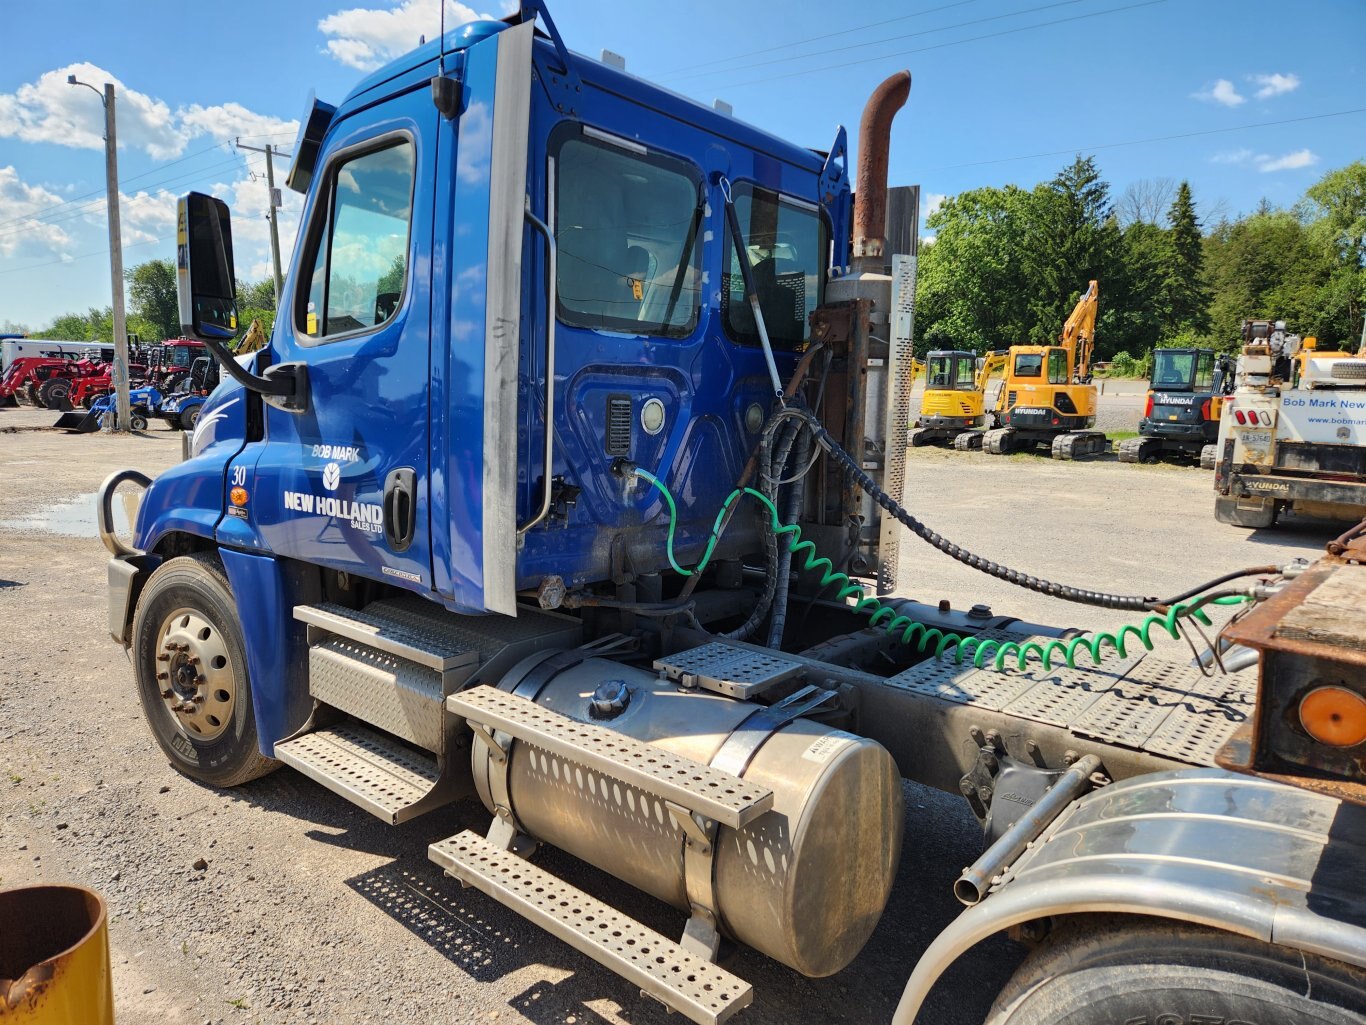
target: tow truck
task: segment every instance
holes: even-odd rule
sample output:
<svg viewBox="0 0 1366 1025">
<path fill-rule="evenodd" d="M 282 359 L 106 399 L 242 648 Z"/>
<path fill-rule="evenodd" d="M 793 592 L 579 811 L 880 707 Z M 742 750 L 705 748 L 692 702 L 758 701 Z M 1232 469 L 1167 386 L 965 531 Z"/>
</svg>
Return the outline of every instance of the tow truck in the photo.
<svg viewBox="0 0 1366 1025">
<path fill-rule="evenodd" d="M 1269 528 L 1287 510 L 1304 517 L 1346 521 L 1366 516 L 1366 352 L 1319 350 L 1316 338 L 1297 335 L 1282 321 L 1249 320 L 1244 323 L 1237 387 L 1227 400 L 1220 428 L 1215 483 L 1215 517 L 1220 522 L 1250 528 Z"/>
<path fill-rule="evenodd" d="M 224 373 L 192 432 L 186 459 L 151 481 L 133 469 L 110 476 L 97 496 L 101 534 L 109 548 L 109 632 L 127 649 L 146 722 L 172 767 L 208 785 L 231 788 L 287 765 L 391 825 L 467 800 L 487 808 L 489 825 L 433 842 L 427 854 L 450 876 L 552 933 L 622 978 L 611 994 L 627 1006 L 641 993 L 699 1024 L 725 1021 L 763 997 L 717 959 L 725 937 L 813 978 L 837 974 L 869 942 L 895 880 L 906 816 L 903 777 L 960 793 L 983 824 L 984 852 L 953 887 L 967 910 L 926 949 L 889 950 L 887 964 L 914 964 L 893 1022 L 911 1025 L 935 980 L 971 945 L 1004 929 L 1035 946 L 992 1010 L 991 1023 L 1311 1021 L 1336 1025 L 1366 1021 L 1363 856 L 1361 605 L 1334 604 L 1341 635 L 1314 640 L 1313 661 L 1276 629 L 1323 594 L 1355 593 L 1366 570 L 1340 555 L 1313 567 L 1254 565 L 1161 599 L 1051 582 L 956 546 L 909 510 L 926 485 L 906 479 L 914 266 L 883 239 L 890 127 L 912 84 L 904 71 L 875 88 L 861 119 L 856 177 L 842 128 L 821 151 L 797 146 L 567 48 L 543 4 L 532 0 L 505 20 L 466 23 L 373 74 L 336 106 L 315 100 L 303 120 L 288 183 L 306 194 L 301 228 L 269 345 L 237 359 L 222 343 L 236 332 L 230 214 L 219 199 L 191 192 L 179 205 L 177 269 L 185 333 L 203 339 Z M 992 576 L 1078 603 L 1131 611 L 1136 625 L 1108 635 L 887 596 L 927 584 L 905 575 L 897 546 L 921 541 Z M 535 853 L 550 844 L 679 909 L 677 930 L 650 928 L 550 872 Z M 1247 608 L 1238 645 L 1226 630 L 1197 666 L 1175 645 L 1192 625 Z M 112 501 L 142 491 L 132 536 L 115 529 Z"/>
</svg>

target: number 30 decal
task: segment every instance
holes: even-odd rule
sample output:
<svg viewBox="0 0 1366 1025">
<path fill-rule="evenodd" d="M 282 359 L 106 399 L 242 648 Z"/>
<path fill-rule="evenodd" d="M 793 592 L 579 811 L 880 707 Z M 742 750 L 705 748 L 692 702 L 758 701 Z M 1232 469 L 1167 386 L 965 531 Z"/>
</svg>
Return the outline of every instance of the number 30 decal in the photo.
<svg viewBox="0 0 1366 1025">
<path fill-rule="evenodd" d="M 245 484 L 246 472 L 246 465 L 239 465 L 232 468 L 231 481 L 231 486 L 242 486 Z"/>
</svg>

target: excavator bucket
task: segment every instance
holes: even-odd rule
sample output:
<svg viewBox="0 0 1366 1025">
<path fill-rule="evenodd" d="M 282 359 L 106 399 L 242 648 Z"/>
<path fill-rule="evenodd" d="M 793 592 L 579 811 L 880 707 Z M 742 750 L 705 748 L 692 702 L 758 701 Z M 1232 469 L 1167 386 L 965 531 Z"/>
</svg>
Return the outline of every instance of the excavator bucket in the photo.
<svg viewBox="0 0 1366 1025">
<path fill-rule="evenodd" d="M 75 433 L 89 433 L 97 431 L 100 426 L 100 413 L 96 410 L 88 411 L 74 411 L 64 413 L 54 425 L 55 428 L 66 430 Z"/>
</svg>

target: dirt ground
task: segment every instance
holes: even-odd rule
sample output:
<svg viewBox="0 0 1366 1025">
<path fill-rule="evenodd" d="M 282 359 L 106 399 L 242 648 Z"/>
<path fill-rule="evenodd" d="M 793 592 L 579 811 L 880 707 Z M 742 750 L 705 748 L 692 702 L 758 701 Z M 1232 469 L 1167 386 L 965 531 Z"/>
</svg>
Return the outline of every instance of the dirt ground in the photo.
<svg viewBox="0 0 1366 1025">
<path fill-rule="evenodd" d="M 120 1025 L 227 1023 L 398 1023 L 529 1022 L 541 1025 L 678 1022 L 611 974 L 474 891 L 463 891 L 427 860 L 427 844 L 465 828 L 484 830 L 489 817 L 478 804 L 460 804 L 392 829 L 288 769 L 234 791 L 214 792 L 172 772 L 143 724 L 126 656 L 106 635 L 105 550 L 95 536 L 91 495 L 106 474 L 131 465 L 152 475 L 179 459 L 179 435 L 157 427 L 139 437 L 69 436 L 42 429 L 51 413 L 0 409 L 0 886 L 73 880 L 101 890 L 109 903 L 115 995 Z M 1159 595 L 1240 566 L 1314 555 L 1336 530 L 1330 525 L 1291 525 L 1252 533 L 1214 523 L 1209 474 L 1182 467 L 1054 463 L 1045 459 L 918 450 L 911 456 L 912 510 L 961 544 L 1035 573 L 1076 584 Z M 831 979 L 807 980 L 751 951 L 734 951 L 725 964 L 755 987 L 756 1004 L 736 1021 L 790 1025 L 887 1022 L 915 957 L 959 909 L 949 890 L 954 877 L 981 850 L 977 826 L 959 799 L 907 784 L 907 829 L 897 888 L 873 940 L 852 966 Z M 1072 606 L 997 583 L 907 538 L 902 589 L 923 600 L 989 603 L 998 611 L 1055 624 L 1113 626 L 1125 617 Z M 1011 943 L 997 939 L 977 949 L 937 988 L 921 1020 L 943 1025 L 978 1023 L 1021 955 Z M 537 862 L 665 933 L 679 934 L 684 916 L 551 849 Z"/>
</svg>

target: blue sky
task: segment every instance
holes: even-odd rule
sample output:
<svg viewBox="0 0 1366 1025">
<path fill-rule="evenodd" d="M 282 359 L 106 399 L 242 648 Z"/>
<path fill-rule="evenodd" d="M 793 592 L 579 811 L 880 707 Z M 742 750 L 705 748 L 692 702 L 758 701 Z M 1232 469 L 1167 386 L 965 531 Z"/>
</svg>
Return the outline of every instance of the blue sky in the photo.
<svg viewBox="0 0 1366 1025">
<path fill-rule="evenodd" d="M 595 57 L 604 47 L 625 56 L 630 71 L 704 101 L 727 99 L 736 116 L 805 145 L 826 149 L 842 122 L 854 143 L 863 100 L 882 77 L 904 66 L 914 73 L 913 94 L 893 129 L 891 183 L 921 184 L 928 198 L 1011 181 L 1027 186 L 1049 177 L 1077 151 L 1095 153 L 1117 196 L 1136 180 L 1189 178 L 1199 209 L 1237 215 L 1265 199 L 1288 206 L 1324 171 L 1366 156 L 1366 112 L 1318 117 L 1366 107 L 1366 0 L 889 0 L 840 7 L 811 0 L 624 4 L 617 0 L 551 0 L 551 11 L 571 48 Z M 174 195 L 192 188 L 214 191 L 232 204 L 240 275 L 264 277 L 268 258 L 262 156 L 232 150 L 231 140 L 288 147 L 308 89 L 335 102 L 368 67 L 436 33 L 440 0 L 372 0 L 361 8 L 340 0 L 239 0 L 230 7 L 165 0 L 83 2 L 6 5 L 5 60 L 0 68 L 0 321 L 43 328 L 59 313 L 109 304 L 100 103 L 94 92 L 66 85 L 68 72 L 99 86 L 111 78 L 119 85 L 120 170 L 126 264 L 172 255 Z M 299 202 L 286 191 L 285 246 L 291 247 Z M 472 9 L 448 0 L 448 27 Z M 501 14 L 497 1 L 473 9 Z"/>
</svg>

